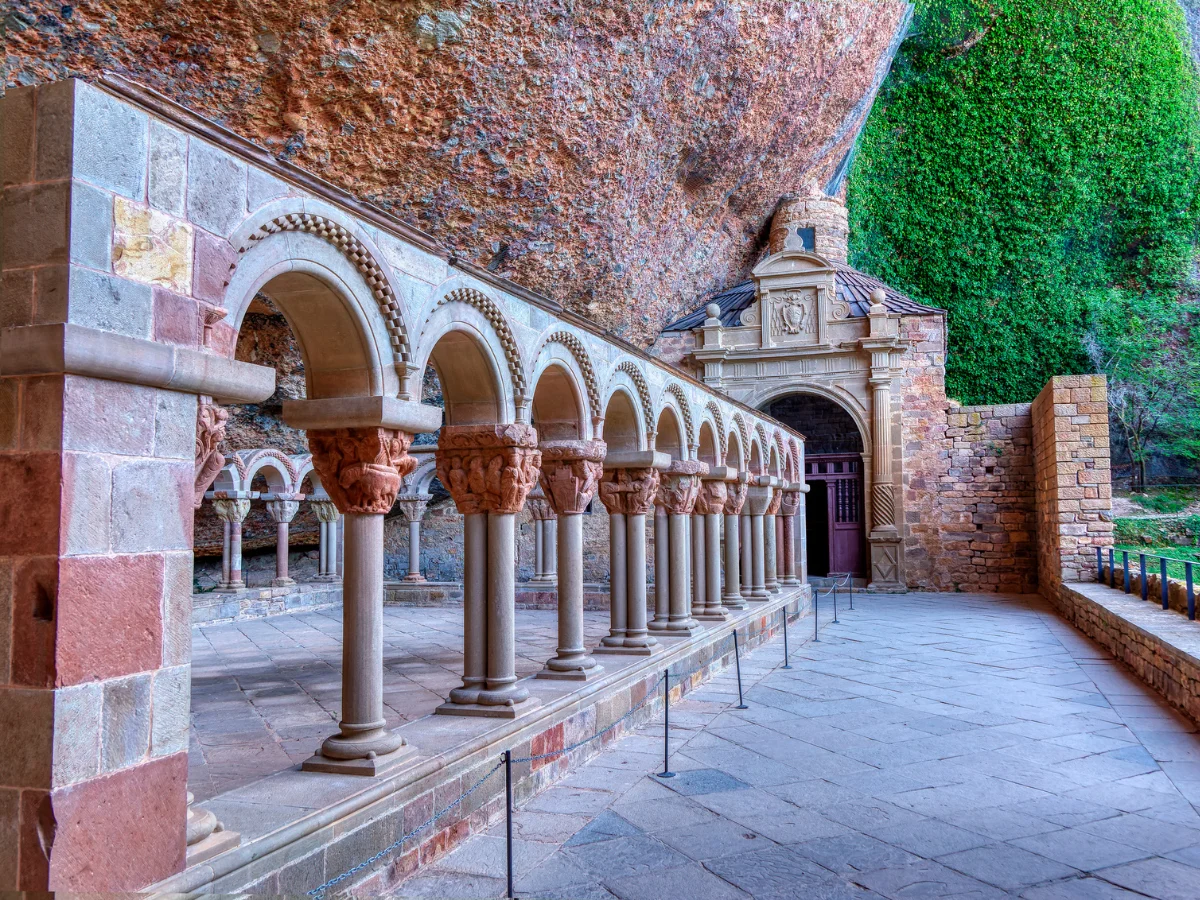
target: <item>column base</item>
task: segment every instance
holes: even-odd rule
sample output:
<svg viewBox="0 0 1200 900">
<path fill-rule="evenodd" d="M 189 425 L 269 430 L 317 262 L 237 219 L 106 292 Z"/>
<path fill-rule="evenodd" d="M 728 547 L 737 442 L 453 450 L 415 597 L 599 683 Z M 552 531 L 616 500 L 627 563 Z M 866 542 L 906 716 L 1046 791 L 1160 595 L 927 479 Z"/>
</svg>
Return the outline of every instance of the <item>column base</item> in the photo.
<svg viewBox="0 0 1200 900">
<path fill-rule="evenodd" d="M 394 751 L 381 755 L 355 759 L 335 759 L 318 752 L 303 763 L 301 769 L 305 771 L 375 777 L 390 771 L 399 765 L 416 757 L 416 749 L 411 745 L 406 743 Z"/>
<path fill-rule="evenodd" d="M 666 631 L 655 631 L 655 637 L 661 639 L 665 638 L 669 639 L 674 638 L 690 638 L 704 631 L 706 629 L 693 617 L 685 621 L 670 623 Z"/>
<path fill-rule="evenodd" d="M 706 607 L 704 612 L 693 612 L 693 618 L 698 621 L 725 622 L 729 617 L 729 613 L 722 608 L 715 611 L 711 611 Z"/>
<path fill-rule="evenodd" d="M 663 649 L 654 637 L 648 637 L 645 643 L 613 645 L 612 646 L 601 644 L 592 652 L 598 654 L 648 657 Z"/>
<path fill-rule="evenodd" d="M 781 586 L 779 582 L 772 583 L 767 583 L 765 587 L 768 593 L 777 593 L 781 591 Z"/>
<path fill-rule="evenodd" d="M 329 574 L 319 575 L 313 577 L 311 581 L 323 583 L 329 583 L 340 582 L 341 580 L 340 576 Z"/>
<path fill-rule="evenodd" d="M 722 604 L 726 609 L 733 610 L 743 610 L 748 608 L 748 604 L 740 595 L 731 597 L 723 597 Z"/>
<path fill-rule="evenodd" d="M 550 585 L 557 586 L 557 576 L 535 575 L 530 578 L 525 584 L 542 585 Z"/>
<path fill-rule="evenodd" d="M 425 577 L 419 574 L 414 575 L 408 575 L 403 578 L 402 581 L 408 583 L 423 583 L 427 581 Z"/>
<path fill-rule="evenodd" d="M 434 712 L 437 715 L 515 719 L 518 715 L 541 706 L 541 701 L 534 697 L 530 697 L 520 702 L 510 705 L 493 705 L 473 703 L 457 703 L 449 700 L 437 707 Z"/>
<path fill-rule="evenodd" d="M 587 658 L 589 665 L 572 668 L 555 669 L 550 667 L 556 660 L 548 661 L 545 668 L 534 676 L 539 679 L 544 679 L 583 682 L 597 678 L 604 670 L 603 666 L 597 664 L 594 659 Z"/>
<path fill-rule="evenodd" d="M 744 599 L 750 602 L 764 602 L 770 599 L 770 595 L 764 589 L 762 594 L 752 593 L 748 596 L 744 595 Z"/>
<path fill-rule="evenodd" d="M 293 586 L 297 583 L 295 580 L 289 577 L 273 579 L 271 583 L 273 587 L 284 587 Z"/>
<path fill-rule="evenodd" d="M 238 582 L 222 583 L 215 588 L 213 592 L 218 593 L 236 593 L 246 589 L 246 585 L 243 580 Z"/>
<path fill-rule="evenodd" d="M 199 864 L 240 845 L 240 835 L 236 832 L 219 830 L 212 832 L 209 836 L 198 842 L 187 847 L 186 861 L 185 865 L 189 867 Z"/>
</svg>

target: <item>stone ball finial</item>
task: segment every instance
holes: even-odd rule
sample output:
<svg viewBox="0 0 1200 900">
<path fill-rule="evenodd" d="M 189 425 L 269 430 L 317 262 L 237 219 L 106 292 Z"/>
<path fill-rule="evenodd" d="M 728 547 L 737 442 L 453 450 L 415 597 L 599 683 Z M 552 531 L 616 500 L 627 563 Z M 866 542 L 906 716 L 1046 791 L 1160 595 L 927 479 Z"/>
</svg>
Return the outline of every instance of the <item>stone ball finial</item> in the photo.
<svg viewBox="0 0 1200 900">
<path fill-rule="evenodd" d="M 715 319 L 719 319 L 721 312 L 720 305 L 714 302 L 707 304 L 705 310 L 708 318 Z"/>
<path fill-rule="evenodd" d="M 869 296 L 872 304 L 884 305 L 886 300 L 886 292 L 882 287 L 874 289 Z"/>
</svg>

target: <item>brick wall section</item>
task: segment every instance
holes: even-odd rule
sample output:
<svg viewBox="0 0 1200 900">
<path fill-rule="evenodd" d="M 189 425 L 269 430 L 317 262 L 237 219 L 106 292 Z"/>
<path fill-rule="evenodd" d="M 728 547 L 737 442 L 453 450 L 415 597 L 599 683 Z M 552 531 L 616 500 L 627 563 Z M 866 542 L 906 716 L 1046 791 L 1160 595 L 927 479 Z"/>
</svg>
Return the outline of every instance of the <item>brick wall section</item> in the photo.
<svg viewBox="0 0 1200 900">
<path fill-rule="evenodd" d="M 1038 554 L 1038 584 L 1049 597 L 1061 583 L 1088 580 L 1094 571 L 1095 548 L 1112 544 L 1111 479 L 1106 378 L 1102 376 L 1082 375 L 1053 377 L 1032 404 L 1035 467 L 1036 523 Z"/>
<path fill-rule="evenodd" d="M 1029 404 L 949 408 L 947 416 L 946 440 L 949 453 L 947 469 L 938 477 L 936 529 L 942 551 L 936 576 L 940 590 L 1033 592 L 1037 583 L 1033 484 L 1032 427 Z"/>
</svg>

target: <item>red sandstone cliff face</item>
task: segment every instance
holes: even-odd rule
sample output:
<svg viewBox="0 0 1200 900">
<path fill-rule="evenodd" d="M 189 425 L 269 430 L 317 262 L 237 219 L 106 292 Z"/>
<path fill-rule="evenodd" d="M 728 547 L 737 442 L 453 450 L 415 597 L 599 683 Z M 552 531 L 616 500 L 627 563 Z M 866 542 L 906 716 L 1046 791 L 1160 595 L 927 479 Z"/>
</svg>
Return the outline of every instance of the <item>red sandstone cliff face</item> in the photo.
<svg viewBox="0 0 1200 900">
<path fill-rule="evenodd" d="M 635 340 L 645 340 L 696 297 L 739 278 L 765 236 L 765 225 L 779 194 L 828 181 L 851 145 L 908 11 L 903 0 L 699 0 L 695 2 L 570 0 L 446 0 L 445 5 L 394 0 L 234 0 L 48 3 L 43 0 L 11 0 L 5 21 L 9 85 L 115 70 L 134 78 L 413 223 L 459 253 L 559 300 Z"/>
</svg>

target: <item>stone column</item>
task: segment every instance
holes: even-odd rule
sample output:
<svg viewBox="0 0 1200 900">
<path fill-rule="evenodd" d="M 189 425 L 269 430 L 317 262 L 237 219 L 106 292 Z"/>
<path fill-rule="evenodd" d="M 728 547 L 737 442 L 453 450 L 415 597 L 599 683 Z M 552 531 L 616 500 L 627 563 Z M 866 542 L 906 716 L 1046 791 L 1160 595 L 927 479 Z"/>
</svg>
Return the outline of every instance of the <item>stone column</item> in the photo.
<svg viewBox="0 0 1200 900">
<path fill-rule="evenodd" d="M 529 584 L 553 584 L 555 579 L 549 574 L 552 568 L 548 556 L 547 528 L 548 522 L 555 514 L 541 487 L 537 484 L 526 499 L 525 507 L 529 512 L 533 527 L 534 567 L 535 573 L 529 580 Z"/>
<path fill-rule="evenodd" d="M 658 494 L 668 517 L 669 550 L 669 614 L 667 624 L 661 635 L 669 637 L 689 637 L 701 630 L 702 626 L 692 616 L 689 602 L 690 578 L 687 548 L 687 520 L 693 511 L 700 488 L 700 475 L 708 473 L 707 465 L 694 460 L 675 460 L 663 475 Z"/>
<path fill-rule="evenodd" d="M 219 491 L 212 493 L 215 512 L 224 523 L 225 536 L 223 549 L 222 582 L 217 589 L 220 592 L 235 592 L 245 588 L 245 583 L 242 577 L 242 524 L 250 509 L 250 500 L 259 497 L 258 493 L 241 491 L 235 492 Z"/>
<path fill-rule="evenodd" d="M 705 516 L 694 510 L 687 523 L 689 532 L 689 572 L 691 580 L 691 589 L 689 597 L 691 614 L 698 619 L 706 608 L 706 555 Z"/>
<path fill-rule="evenodd" d="M 519 685 L 515 674 L 515 518 L 537 480 L 540 458 L 535 430 L 525 423 L 442 427 L 436 458 L 438 477 L 464 516 L 464 682 L 436 712 L 440 714 L 515 718 L 519 704 L 524 710 L 536 705 L 526 688 Z"/>
<path fill-rule="evenodd" d="M 777 517 L 782 501 L 782 493 L 777 486 L 773 488 L 772 499 L 764 516 L 765 586 L 769 593 L 777 593 L 781 590 L 778 575 L 778 554 Z"/>
<path fill-rule="evenodd" d="M 289 577 L 288 571 L 289 543 L 289 525 L 298 510 L 299 502 L 306 496 L 302 494 L 270 494 L 264 496 L 268 513 L 277 526 L 276 554 L 276 575 L 273 581 L 273 586 L 287 586 L 294 585 L 295 581 Z"/>
<path fill-rule="evenodd" d="M 740 577 L 740 593 L 743 600 L 748 601 L 754 599 L 753 594 L 753 535 L 752 519 L 747 507 L 743 507 L 743 512 L 740 517 L 740 540 L 741 554 Z"/>
<path fill-rule="evenodd" d="M 782 495 L 781 514 L 780 519 L 782 531 L 781 548 L 783 567 L 783 585 L 794 586 L 800 583 L 797 577 L 796 566 L 795 518 L 799 509 L 801 495 L 798 484 L 792 484 Z"/>
<path fill-rule="evenodd" d="M 319 521 L 319 573 L 316 580 L 327 582 L 337 581 L 337 568 L 336 555 L 338 511 L 336 506 L 330 499 L 310 500 L 310 507 Z"/>
<path fill-rule="evenodd" d="M 554 585 L 558 580 L 558 521 L 556 516 L 552 515 L 544 521 L 542 527 L 542 547 L 543 569 L 546 581 Z"/>
<path fill-rule="evenodd" d="M 799 549 L 798 556 L 798 578 L 801 583 L 808 583 L 807 545 L 806 514 L 807 495 L 811 489 L 807 483 L 802 483 L 799 492 L 799 500 L 795 527 Z"/>
<path fill-rule="evenodd" d="M 583 576 L 583 516 L 600 482 L 606 447 L 603 441 L 551 441 L 540 444 L 541 458 L 540 485 L 549 505 L 562 522 L 562 535 L 557 535 L 557 520 L 552 534 L 557 538 L 558 630 L 559 643 L 555 657 L 547 661 L 545 668 L 537 677 L 582 680 L 596 675 L 603 670 L 585 650 L 583 612 L 584 599 Z"/>
<path fill-rule="evenodd" d="M 400 495 L 397 499 L 397 503 L 409 527 L 409 555 L 408 572 L 403 581 L 418 583 L 426 580 L 421 571 L 420 537 L 422 520 L 431 496 L 427 494 Z"/>
<path fill-rule="evenodd" d="M 599 496 L 609 513 L 610 523 L 611 595 L 611 631 L 595 652 L 609 654 L 650 655 L 659 643 L 649 635 L 647 622 L 645 518 L 653 508 L 659 481 L 659 472 L 652 468 L 614 468 L 605 471 L 599 486 Z"/>
<path fill-rule="evenodd" d="M 741 551 L 740 535 L 741 529 L 740 513 L 745 501 L 746 493 L 745 475 L 741 474 L 738 481 L 727 486 L 727 497 L 723 508 L 725 531 L 725 586 L 721 604 L 730 609 L 744 609 L 748 605 L 742 596 Z"/>
<path fill-rule="evenodd" d="M 401 762 L 413 750 L 399 734 L 387 728 L 383 711 L 383 563 L 384 515 L 392 509 L 403 478 L 416 468 L 416 461 L 406 453 L 413 437 L 406 433 L 379 427 L 309 430 L 307 436 L 315 468 L 326 491 L 345 518 L 345 544 L 343 606 L 342 693 L 340 731 L 324 741 L 319 752 L 303 764 L 304 770 L 375 776 Z"/>
<path fill-rule="evenodd" d="M 728 496 L 727 486 L 723 472 L 720 478 L 705 476 L 696 500 L 694 521 L 698 520 L 703 524 L 700 542 L 694 541 L 693 546 L 698 547 L 701 563 L 698 567 L 703 573 L 702 594 L 698 607 L 693 610 L 693 615 L 698 619 L 706 621 L 723 621 L 728 617 L 721 598 L 721 562 L 720 535 L 721 519 Z"/>
<path fill-rule="evenodd" d="M 661 481 L 656 489 L 655 514 L 655 616 L 648 626 L 651 631 L 657 632 L 666 631 L 669 620 L 670 570 L 670 556 L 671 548 L 667 513 L 662 503 L 662 489 Z"/>
<path fill-rule="evenodd" d="M 749 599 L 756 601 L 767 600 L 769 596 L 766 586 L 766 544 L 764 519 L 773 498 L 772 478 L 768 476 L 757 476 L 756 483 L 749 487 L 747 495 L 747 504 L 750 513 L 751 531 L 751 589 Z"/>
</svg>

